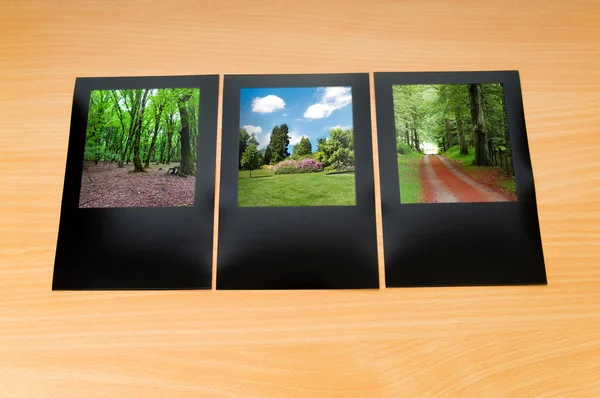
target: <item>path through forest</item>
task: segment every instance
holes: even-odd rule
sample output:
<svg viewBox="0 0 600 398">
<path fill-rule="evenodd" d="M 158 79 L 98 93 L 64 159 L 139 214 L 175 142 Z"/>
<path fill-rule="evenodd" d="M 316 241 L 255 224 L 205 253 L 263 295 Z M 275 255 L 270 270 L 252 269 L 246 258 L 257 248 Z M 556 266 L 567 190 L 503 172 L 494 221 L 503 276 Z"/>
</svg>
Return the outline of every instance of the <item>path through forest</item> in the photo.
<svg viewBox="0 0 600 398">
<path fill-rule="evenodd" d="M 422 157 L 420 169 L 421 179 L 423 186 L 423 203 L 479 202 L 500 202 L 509 201 L 509 199 L 500 193 L 496 192 L 484 185 L 475 181 L 454 165 L 447 159 L 439 155 L 426 155 Z"/>
<path fill-rule="evenodd" d="M 168 168 L 179 165 L 177 162 L 170 165 L 153 165 L 145 172 L 133 172 L 134 164 L 119 168 L 116 163 L 103 163 L 85 162 L 83 172 L 80 199 L 80 207 L 85 208 L 138 207 L 154 207 L 193 206 L 195 197 L 195 177 L 181 177 L 174 175 L 166 174 Z"/>
</svg>

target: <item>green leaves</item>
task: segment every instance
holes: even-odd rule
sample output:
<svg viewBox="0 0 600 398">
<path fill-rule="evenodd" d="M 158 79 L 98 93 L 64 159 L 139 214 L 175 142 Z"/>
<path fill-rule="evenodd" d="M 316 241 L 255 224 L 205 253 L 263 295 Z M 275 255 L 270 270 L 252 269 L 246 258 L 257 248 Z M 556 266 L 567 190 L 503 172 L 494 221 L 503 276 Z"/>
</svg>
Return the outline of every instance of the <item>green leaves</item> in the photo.
<svg viewBox="0 0 600 398">
<path fill-rule="evenodd" d="M 139 156 L 146 160 L 146 165 L 151 161 L 181 160 L 181 151 L 179 141 L 182 128 L 179 109 L 182 99 L 189 98 L 183 102 L 188 114 L 191 143 L 190 148 L 191 154 L 195 159 L 196 153 L 198 114 L 200 90 L 193 88 L 181 88 L 155 89 L 150 88 L 131 90 L 95 90 L 90 93 L 90 103 L 86 136 L 85 160 L 112 162 L 117 160 L 121 164 L 132 159 L 133 139 L 141 127 L 139 142 Z"/>
<path fill-rule="evenodd" d="M 352 129 L 344 130 L 338 128 L 330 130 L 330 137 L 327 139 L 324 138 L 318 139 L 318 148 L 316 156 L 317 160 L 325 165 L 331 165 L 339 170 L 343 168 L 349 168 L 354 166 L 354 138 Z"/>
<path fill-rule="evenodd" d="M 260 167 L 261 163 L 261 157 L 256 145 L 253 143 L 247 147 L 242 155 L 241 162 L 242 168 L 250 171 L 250 177 L 251 175 L 251 171 Z"/>
<path fill-rule="evenodd" d="M 304 156 L 311 155 L 312 153 L 312 146 L 309 138 L 307 137 L 302 137 L 299 142 L 299 143 L 294 146 L 293 149 L 293 156 L 298 158 Z"/>
<path fill-rule="evenodd" d="M 275 164 L 285 159 L 290 156 L 288 149 L 290 139 L 289 132 L 287 124 L 283 124 L 280 126 L 275 126 L 272 131 L 270 138 L 270 145 L 269 143 L 271 159 L 270 163 Z"/>
</svg>

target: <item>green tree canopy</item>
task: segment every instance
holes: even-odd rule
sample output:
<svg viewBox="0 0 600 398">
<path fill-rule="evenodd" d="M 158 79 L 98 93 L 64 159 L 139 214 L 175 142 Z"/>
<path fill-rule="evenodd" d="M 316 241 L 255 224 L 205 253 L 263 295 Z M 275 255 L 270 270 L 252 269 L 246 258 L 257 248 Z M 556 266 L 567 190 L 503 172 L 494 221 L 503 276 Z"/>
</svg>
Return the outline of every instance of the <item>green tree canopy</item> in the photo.
<svg viewBox="0 0 600 398">
<path fill-rule="evenodd" d="M 296 157 L 300 157 L 313 154 L 312 153 L 312 146 L 309 138 L 307 137 L 301 137 L 300 141 L 293 147 L 293 156 Z"/>
<path fill-rule="evenodd" d="M 252 142 L 245 150 L 242 156 L 242 160 L 241 161 L 243 169 L 250 171 L 250 177 L 252 177 L 252 170 L 259 169 L 261 162 L 261 157 L 256 145 L 255 146 Z"/>
<path fill-rule="evenodd" d="M 142 171 L 150 166 L 151 161 L 159 163 L 181 162 L 181 168 L 187 170 L 190 176 L 195 174 L 195 165 L 198 123 L 199 89 L 178 88 L 174 89 L 97 90 L 90 92 L 90 102 L 84 159 L 90 161 L 117 162 L 120 167 L 133 162 L 135 171 Z"/>
<path fill-rule="evenodd" d="M 338 128 L 330 129 L 330 134 L 329 138 L 319 138 L 317 141 L 316 159 L 324 164 L 333 166 L 339 170 L 346 168 L 354 167 L 354 137 L 352 129 L 344 130 Z"/>
<path fill-rule="evenodd" d="M 280 126 L 275 126 L 272 131 L 270 138 L 270 144 L 269 142 L 271 160 L 270 163 L 272 164 L 276 164 L 290 156 L 288 149 L 289 144 L 290 140 L 289 132 L 287 124 L 283 124 Z"/>
</svg>

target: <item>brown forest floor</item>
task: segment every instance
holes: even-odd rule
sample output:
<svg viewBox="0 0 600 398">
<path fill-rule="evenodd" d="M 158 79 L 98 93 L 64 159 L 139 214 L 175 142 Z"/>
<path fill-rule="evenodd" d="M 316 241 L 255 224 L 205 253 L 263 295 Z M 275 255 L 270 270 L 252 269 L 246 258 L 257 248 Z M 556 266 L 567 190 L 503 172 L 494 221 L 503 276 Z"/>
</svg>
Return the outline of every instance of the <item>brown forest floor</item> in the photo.
<svg viewBox="0 0 600 398">
<path fill-rule="evenodd" d="M 475 180 L 465 173 L 464 169 L 456 164 L 454 164 L 439 155 L 426 155 L 422 158 L 421 165 L 421 176 L 423 184 L 423 194 L 425 203 L 439 202 L 443 203 L 460 202 L 490 202 L 513 201 L 517 198 L 509 196 L 497 189 L 493 189 L 487 185 Z M 485 171 L 479 171 L 479 177 L 485 177 L 489 180 L 494 178 L 496 170 L 489 168 Z"/>
<path fill-rule="evenodd" d="M 156 207 L 193 206 L 195 197 L 195 177 L 181 177 L 173 175 L 166 175 L 168 168 L 179 164 L 175 163 L 169 165 L 159 165 L 151 164 L 146 172 L 133 173 L 133 164 L 126 165 L 119 169 L 116 163 L 110 164 L 85 162 L 83 172 L 79 207 L 85 208 L 138 207 Z"/>
</svg>

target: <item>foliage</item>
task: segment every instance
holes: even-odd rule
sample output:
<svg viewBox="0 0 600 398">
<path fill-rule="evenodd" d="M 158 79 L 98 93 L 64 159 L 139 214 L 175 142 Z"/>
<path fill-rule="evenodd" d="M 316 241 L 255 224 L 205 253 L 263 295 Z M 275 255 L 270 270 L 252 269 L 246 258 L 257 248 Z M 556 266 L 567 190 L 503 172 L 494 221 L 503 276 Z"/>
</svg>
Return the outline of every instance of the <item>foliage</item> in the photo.
<svg viewBox="0 0 600 398">
<path fill-rule="evenodd" d="M 255 134 L 254 133 L 250 135 L 245 129 L 241 128 L 240 130 L 239 145 L 239 169 L 243 168 L 242 163 L 242 158 L 243 154 L 250 145 L 254 145 L 258 149 L 259 144 Z"/>
<path fill-rule="evenodd" d="M 252 174 L 252 170 L 259 169 L 262 160 L 259 152 L 255 144 L 250 144 L 245 150 L 242 156 L 241 161 L 243 169 L 250 171 L 250 178 Z"/>
<path fill-rule="evenodd" d="M 330 129 L 330 134 L 329 138 L 322 138 L 318 139 L 317 143 L 318 147 L 315 159 L 327 166 L 332 166 L 339 170 L 350 168 L 354 166 L 354 137 L 352 129 L 344 130 L 339 128 Z"/>
<path fill-rule="evenodd" d="M 188 174 L 194 174 L 198 128 L 199 89 L 178 88 L 174 89 L 99 90 L 95 90 L 90 93 L 90 99 L 84 158 L 87 161 L 110 163 L 117 162 L 119 167 L 134 161 L 136 171 L 142 171 L 150 166 L 150 162 L 162 163 L 181 162 L 181 168 L 186 164 Z"/>
<path fill-rule="evenodd" d="M 309 138 L 307 137 L 301 137 L 301 138 L 298 144 L 296 144 L 293 148 L 293 157 L 298 158 L 312 154 L 312 146 Z"/>
<path fill-rule="evenodd" d="M 272 154 L 270 144 L 268 144 L 264 152 L 263 163 L 266 165 L 270 165 L 271 163 Z"/>
<path fill-rule="evenodd" d="M 469 165 L 473 162 L 474 158 L 474 149 L 469 148 L 468 154 L 464 155 L 460 153 L 460 149 L 458 145 L 457 145 L 448 149 L 444 154 L 447 158 L 451 160 L 455 160 L 460 162 L 464 165 Z"/>
<path fill-rule="evenodd" d="M 413 152 L 409 145 L 402 142 L 397 142 L 397 154 L 402 155 L 407 154 Z"/>
<path fill-rule="evenodd" d="M 270 164 L 275 164 L 280 162 L 290 156 L 288 149 L 290 138 L 287 124 L 283 124 L 280 126 L 275 126 L 272 131 L 270 138 L 269 148 L 270 152 Z"/>
</svg>

